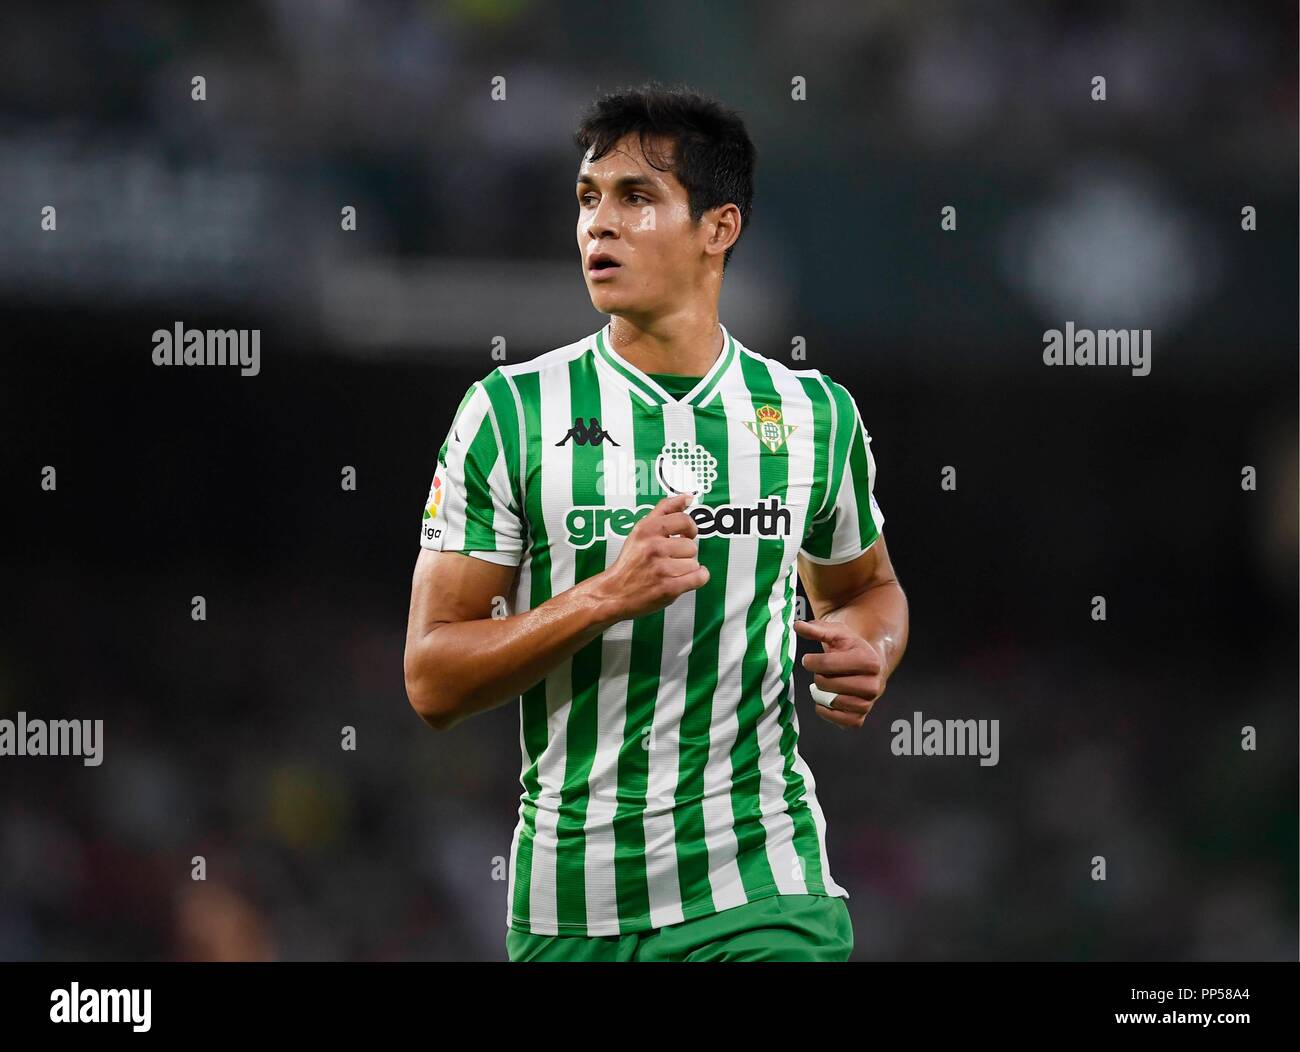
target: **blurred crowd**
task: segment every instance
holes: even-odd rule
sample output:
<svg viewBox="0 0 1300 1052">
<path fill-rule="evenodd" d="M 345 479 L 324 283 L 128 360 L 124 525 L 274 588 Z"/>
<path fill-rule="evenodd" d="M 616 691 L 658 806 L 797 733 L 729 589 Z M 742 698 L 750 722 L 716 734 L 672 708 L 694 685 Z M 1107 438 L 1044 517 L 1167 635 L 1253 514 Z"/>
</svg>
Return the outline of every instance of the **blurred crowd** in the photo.
<svg viewBox="0 0 1300 1052">
<path fill-rule="evenodd" d="M 55 715 L 105 714 L 105 763 L 84 769 L 75 757 L 0 761 L 0 959 L 326 960 L 504 959 L 505 869 L 518 801 L 517 707 L 514 703 L 441 734 L 426 728 L 406 705 L 400 678 L 402 640 L 394 610 L 345 605 L 285 580 L 248 585 L 244 609 L 224 610 L 208 624 L 189 623 L 165 589 L 116 593 L 110 610 L 90 599 L 69 614 L 56 578 L 46 600 L 27 612 L 56 631 L 70 616 L 101 627 L 96 645 L 29 684 L 28 709 Z M 920 606 L 912 652 L 863 731 L 845 732 L 816 719 L 800 672 L 797 693 L 802 742 L 828 821 L 832 870 L 849 895 L 861 959 L 1285 959 L 1293 953 L 1294 889 L 1282 861 L 1295 855 L 1293 684 L 1284 671 L 1245 670 L 1227 693 L 1193 667 L 1104 669 L 1065 649 L 1031 651 L 1012 638 L 977 634 L 957 653 L 937 653 L 923 626 L 934 614 Z M 890 723 L 916 711 L 928 718 L 999 719 L 1000 762 L 983 768 L 975 757 L 894 756 Z M 149 661 L 119 668 L 135 633 L 149 634 Z M 1243 718 L 1258 728 L 1258 750 L 1241 750 Z M 1175 719 L 1150 701 L 1161 694 L 1179 699 Z M 1093 880 L 1096 855 L 1106 858 L 1106 881 Z M 357 747 L 342 748 L 349 726 Z"/>
</svg>

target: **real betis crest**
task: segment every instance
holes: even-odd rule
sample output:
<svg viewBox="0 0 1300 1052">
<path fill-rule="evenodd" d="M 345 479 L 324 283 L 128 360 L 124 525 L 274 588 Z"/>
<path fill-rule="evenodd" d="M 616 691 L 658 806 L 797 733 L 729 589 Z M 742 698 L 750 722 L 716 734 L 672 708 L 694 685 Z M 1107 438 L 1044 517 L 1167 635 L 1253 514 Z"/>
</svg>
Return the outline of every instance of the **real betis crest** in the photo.
<svg viewBox="0 0 1300 1052">
<path fill-rule="evenodd" d="M 768 404 L 757 408 L 755 421 L 746 421 L 745 425 L 766 447 L 776 453 L 796 427 L 783 424 L 782 411 Z"/>
</svg>

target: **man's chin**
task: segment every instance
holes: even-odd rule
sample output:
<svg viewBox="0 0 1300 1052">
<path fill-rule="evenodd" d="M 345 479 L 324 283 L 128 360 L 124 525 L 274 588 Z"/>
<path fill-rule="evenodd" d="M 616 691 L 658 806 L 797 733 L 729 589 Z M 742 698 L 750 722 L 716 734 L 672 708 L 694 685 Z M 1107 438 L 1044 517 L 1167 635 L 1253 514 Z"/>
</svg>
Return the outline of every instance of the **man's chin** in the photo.
<svg viewBox="0 0 1300 1052">
<path fill-rule="evenodd" d="M 618 294 L 612 290 L 601 288 L 591 288 L 589 292 L 592 305 L 599 313 L 612 314 L 631 309 L 625 297 Z"/>
</svg>

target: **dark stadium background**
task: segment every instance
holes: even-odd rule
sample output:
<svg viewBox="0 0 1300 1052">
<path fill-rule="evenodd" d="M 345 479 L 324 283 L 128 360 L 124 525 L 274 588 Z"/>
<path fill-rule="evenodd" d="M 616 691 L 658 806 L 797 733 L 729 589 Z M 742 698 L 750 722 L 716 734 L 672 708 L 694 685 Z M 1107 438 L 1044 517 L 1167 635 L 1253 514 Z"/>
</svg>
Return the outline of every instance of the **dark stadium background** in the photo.
<svg viewBox="0 0 1300 1052">
<path fill-rule="evenodd" d="M 0 41 L 0 307 L 4 509 L 0 715 L 105 720 L 105 762 L 0 757 L 0 959 L 504 959 L 504 886 L 491 872 L 508 850 L 519 796 L 516 704 L 437 735 L 408 709 L 400 670 L 409 581 L 434 456 L 466 385 L 490 371 L 493 335 L 517 362 L 598 329 L 575 256 L 572 125 L 595 92 L 654 77 L 715 93 L 746 115 L 760 154 L 756 211 L 727 274 L 721 318 L 749 347 L 789 363 L 791 340 L 857 396 L 874 442 L 889 547 L 911 604 L 911 643 L 903 665 L 862 732 L 842 732 L 814 718 L 800 673 L 801 742 L 828 819 L 832 871 L 849 891 L 859 959 L 1295 959 L 1297 930 L 1297 28 L 1294 4 L 1125 4 L 566 5 L 468 0 L 452 3 L 78 4 L 8 8 Z M 1153 329 L 1152 373 L 1043 366 L 1042 331 L 1065 324 Z M 263 330 L 261 373 L 152 366 L 151 332 L 175 324 Z M 892 756 L 890 721 L 913 714 L 1001 720 L 1000 763 Z M 39 230 L 43 205 L 58 207 L 57 232 Z M 339 230 L 342 206 L 357 207 L 358 231 Z M 190 620 L 191 596 L 207 597 L 207 622 Z M 958 491 L 940 490 L 942 466 L 957 466 Z M 957 231 L 939 230 L 942 206 L 958 208 Z M 1094 594 L 1107 596 L 1108 621 L 1090 620 Z M 192 76 L 207 77 L 207 102 L 190 100 Z M 57 467 L 57 492 L 40 490 L 42 466 Z M 807 102 L 791 101 L 791 77 L 807 77 Z M 1107 76 L 1108 101 L 1089 98 L 1094 75 Z M 1258 468 L 1258 491 L 1240 490 L 1245 464 Z M 1242 726 L 1258 729 L 1258 751 L 1240 749 Z M 1093 855 L 1106 856 L 1108 880 L 1090 880 Z M 340 750 L 342 726 L 357 728 L 357 751 Z M 492 77 L 506 77 L 507 101 L 490 101 Z M 193 856 L 207 858 L 207 881 L 189 879 Z M 1258 230 L 1241 230 L 1242 206 L 1257 208 Z M 357 492 L 340 489 L 344 465 L 357 468 Z"/>
</svg>

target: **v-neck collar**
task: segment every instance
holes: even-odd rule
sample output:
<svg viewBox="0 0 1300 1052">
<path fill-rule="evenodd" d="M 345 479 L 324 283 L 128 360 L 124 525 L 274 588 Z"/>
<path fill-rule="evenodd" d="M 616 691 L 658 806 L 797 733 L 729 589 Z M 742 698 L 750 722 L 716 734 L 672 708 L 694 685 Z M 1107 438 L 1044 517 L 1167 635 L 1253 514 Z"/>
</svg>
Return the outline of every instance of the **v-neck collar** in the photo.
<svg viewBox="0 0 1300 1052">
<path fill-rule="evenodd" d="M 676 404 L 700 407 L 712 396 L 725 372 L 737 358 L 739 353 L 731 336 L 725 325 L 719 324 L 724 336 L 723 348 L 717 359 L 695 387 L 680 399 L 674 397 L 657 382 L 621 356 L 614 350 L 610 331 L 612 323 L 608 323 L 595 336 L 595 356 L 635 393 L 648 403 L 655 405 Z"/>
</svg>

